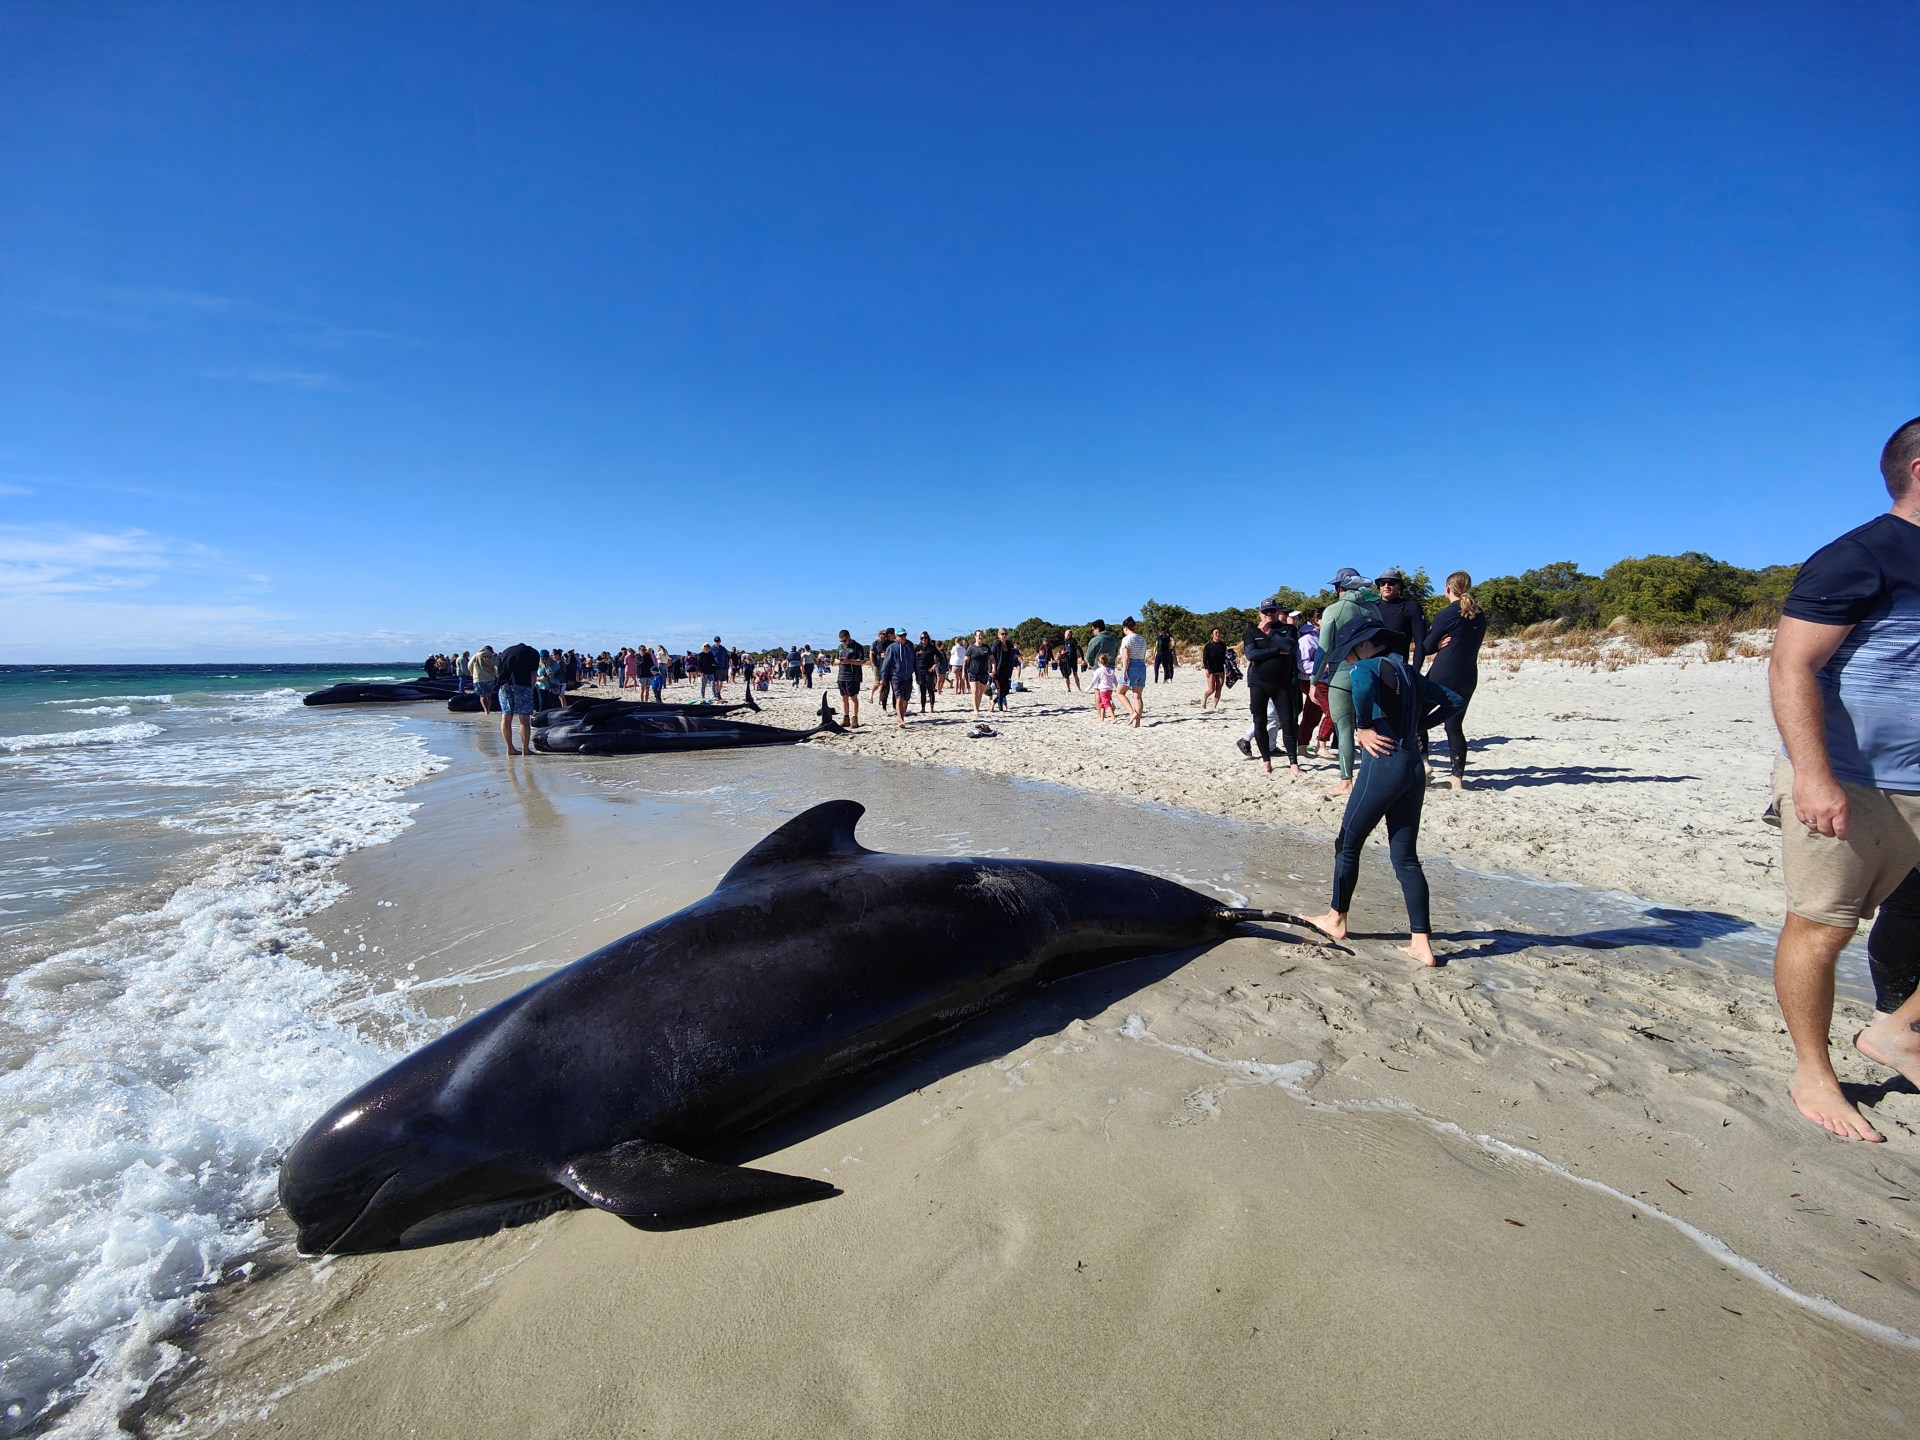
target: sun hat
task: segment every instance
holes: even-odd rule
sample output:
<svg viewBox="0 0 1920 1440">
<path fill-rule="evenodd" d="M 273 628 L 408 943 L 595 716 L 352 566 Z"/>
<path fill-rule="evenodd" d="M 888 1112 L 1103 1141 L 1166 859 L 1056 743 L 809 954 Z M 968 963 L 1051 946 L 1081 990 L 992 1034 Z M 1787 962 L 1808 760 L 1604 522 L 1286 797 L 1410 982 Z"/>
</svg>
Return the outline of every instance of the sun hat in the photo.
<svg viewBox="0 0 1920 1440">
<path fill-rule="evenodd" d="M 1369 618 L 1362 621 L 1350 634 L 1341 632 L 1336 639 L 1337 659 L 1344 661 L 1353 650 L 1370 641 L 1379 643 L 1390 652 L 1402 653 L 1410 643 L 1409 636 L 1381 621 Z"/>
<path fill-rule="evenodd" d="M 1334 577 L 1330 587 L 1337 591 L 1352 590 L 1363 588 L 1367 582 L 1357 569 L 1350 567 L 1342 567 Z"/>
<path fill-rule="evenodd" d="M 1376 583 L 1393 583 L 1405 585 L 1405 575 L 1396 567 L 1389 567 L 1376 576 Z"/>
</svg>

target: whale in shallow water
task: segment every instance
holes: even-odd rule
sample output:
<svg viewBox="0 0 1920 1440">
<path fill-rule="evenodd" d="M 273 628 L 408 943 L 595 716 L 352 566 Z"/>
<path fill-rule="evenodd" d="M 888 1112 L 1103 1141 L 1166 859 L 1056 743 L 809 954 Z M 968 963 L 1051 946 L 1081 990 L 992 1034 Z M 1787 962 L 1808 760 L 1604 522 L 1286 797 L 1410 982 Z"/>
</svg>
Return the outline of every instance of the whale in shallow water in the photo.
<svg viewBox="0 0 1920 1440">
<path fill-rule="evenodd" d="M 797 743 L 817 735 L 845 733 L 833 716 L 827 699 L 822 699 L 819 714 L 820 724 L 812 730 L 794 730 L 741 720 L 727 715 L 688 713 L 694 707 L 668 707 L 663 710 L 588 710 L 578 718 L 559 717 L 534 733 L 533 744 L 536 751 L 605 755 L 671 752 Z"/>
<path fill-rule="evenodd" d="M 423 677 L 401 682 L 344 682 L 306 695 L 302 702 L 307 706 L 371 703 L 410 703 L 428 700 L 446 700 L 457 694 L 457 682 L 452 679 Z"/>
<path fill-rule="evenodd" d="M 957 1026 L 1053 981 L 1122 960 L 1214 943 L 1252 919 L 1312 928 L 1293 915 L 1224 907 L 1217 899 L 1153 875 L 1107 866 L 1013 859 L 902 856 L 867 851 L 854 837 L 863 806 L 842 799 L 808 809 L 754 846 L 704 899 L 577 961 L 426 1045 L 346 1098 L 313 1125 L 284 1158 L 278 1190 L 304 1253 L 359 1252 L 424 1243 L 587 1204 L 651 1227 L 691 1224 L 838 1193 L 824 1181 L 705 1161 L 700 1155 L 818 1099 Z"/>
</svg>

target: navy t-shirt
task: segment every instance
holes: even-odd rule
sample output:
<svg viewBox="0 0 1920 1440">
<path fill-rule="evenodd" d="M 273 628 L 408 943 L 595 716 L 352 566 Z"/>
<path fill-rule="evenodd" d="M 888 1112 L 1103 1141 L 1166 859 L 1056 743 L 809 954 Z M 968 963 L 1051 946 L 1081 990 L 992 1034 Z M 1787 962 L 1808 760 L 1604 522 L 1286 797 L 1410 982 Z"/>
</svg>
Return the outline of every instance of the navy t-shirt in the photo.
<svg viewBox="0 0 1920 1440">
<path fill-rule="evenodd" d="M 1920 792 L 1920 526 L 1886 513 L 1819 549 L 1802 567 L 1784 607 L 1785 616 L 1820 624 L 1853 627 L 1819 675 L 1824 700 L 1826 741 L 1835 776 L 1843 782 L 1891 791 Z"/>
</svg>

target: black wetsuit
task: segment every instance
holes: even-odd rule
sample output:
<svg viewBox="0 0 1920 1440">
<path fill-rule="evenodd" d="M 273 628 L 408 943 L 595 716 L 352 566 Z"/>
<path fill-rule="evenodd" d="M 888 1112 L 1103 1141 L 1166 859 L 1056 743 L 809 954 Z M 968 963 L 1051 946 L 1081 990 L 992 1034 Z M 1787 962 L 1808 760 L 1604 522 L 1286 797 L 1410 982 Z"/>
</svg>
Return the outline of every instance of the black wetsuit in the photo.
<svg viewBox="0 0 1920 1440">
<path fill-rule="evenodd" d="M 1920 870 L 1914 870 L 1882 904 L 1870 932 L 1868 944 L 1869 965 L 1876 993 L 1876 1009 L 1891 1014 L 1920 988 Z"/>
<path fill-rule="evenodd" d="M 942 648 L 933 641 L 923 641 L 915 649 L 915 667 L 920 699 L 920 710 L 925 711 L 933 707 Z"/>
<path fill-rule="evenodd" d="M 1461 615 L 1458 601 L 1447 605 L 1436 617 L 1425 638 L 1426 652 L 1434 657 L 1426 679 L 1452 692 L 1459 698 L 1459 707 L 1443 723 L 1448 745 L 1450 773 L 1457 779 L 1465 775 L 1467 749 L 1462 720 L 1477 685 L 1477 658 L 1488 624 L 1484 610 L 1469 620 Z M 1438 648 L 1443 637 L 1449 640 L 1444 648 Z"/>
<path fill-rule="evenodd" d="M 1242 649 L 1247 665 L 1249 700 L 1255 728 L 1255 738 L 1262 761 L 1270 763 L 1269 706 L 1277 707 L 1279 729 L 1289 765 L 1297 765 L 1297 732 L 1300 710 L 1298 658 L 1298 631 L 1290 624 L 1283 623 L 1267 633 L 1255 626 L 1245 628 Z"/>
<path fill-rule="evenodd" d="M 1408 637 L 1409 644 L 1399 652 L 1403 660 L 1407 660 L 1416 671 L 1428 649 L 1428 626 L 1423 607 L 1419 601 L 1409 599 L 1382 600 L 1377 603 L 1378 614 L 1387 627 Z"/>
<path fill-rule="evenodd" d="M 1157 638 L 1154 662 L 1154 674 L 1156 683 L 1171 681 L 1174 673 L 1175 661 L 1173 646 L 1170 634 L 1163 632 Z"/>
</svg>

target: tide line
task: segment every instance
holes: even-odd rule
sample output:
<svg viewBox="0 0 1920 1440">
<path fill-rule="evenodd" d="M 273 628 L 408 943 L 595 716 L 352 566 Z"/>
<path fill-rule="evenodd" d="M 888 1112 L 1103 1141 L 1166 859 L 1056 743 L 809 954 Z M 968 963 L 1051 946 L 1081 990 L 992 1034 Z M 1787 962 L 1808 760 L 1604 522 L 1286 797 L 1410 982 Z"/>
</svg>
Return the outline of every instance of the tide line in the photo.
<svg viewBox="0 0 1920 1440">
<path fill-rule="evenodd" d="M 1152 1045 L 1227 1072 L 1248 1083 L 1274 1085 L 1296 1101 L 1318 1110 L 1399 1115 L 1418 1121 L 1439 1134 L 1459 1139 L 1496 1158 L 1516 1161 L 1619 1202 L 1678 1231 L 1711 1258 L 1789 1302 L 1864 1336 L 1908 1351 L 1920 1351 L 1920 1337 L 1852 1311 L 1825 1296 L 1799 1291 L 1770 1269 L 1740 1254 L 1718 1237 L 1660 1207 L 1599 1180 L 1577 1174 L 1540 1153 L 1488 1135 L 1475 1135 L 1457 1124 L 1428 1114 L 1408 1102 L 1390 1099 L 1328 1100 L 1312 1096 L 1303 1088 L 1322 1068 L 1315 1062 L 1305 1060 L 1276 1064 L 1219 1057 L 1199 1048 L 1172 1043 L 1155 1035 L 1138 1015 L 1131 1015 L 1111 1034 Z"/>
</svg>

